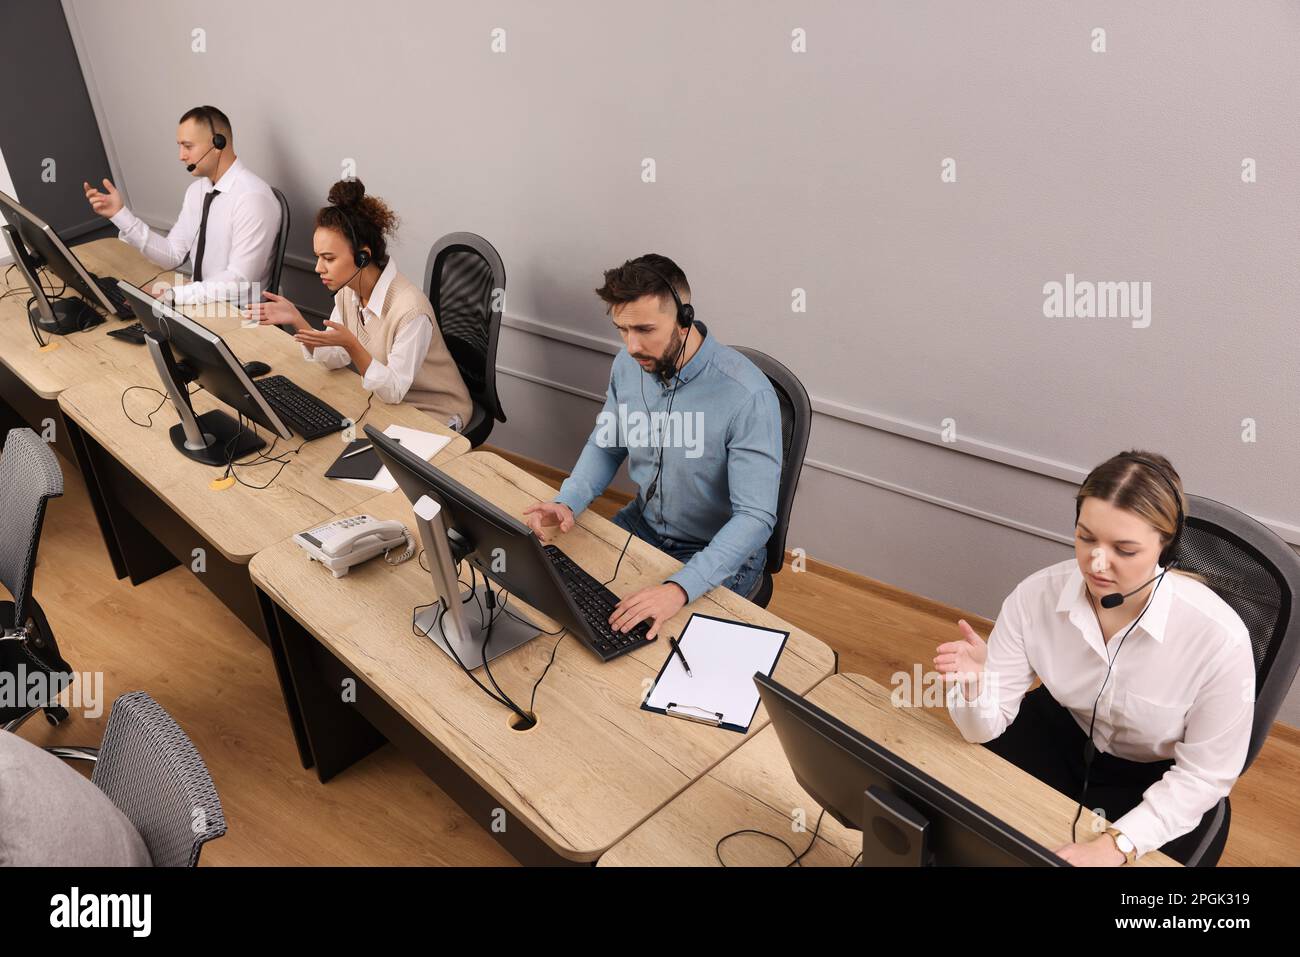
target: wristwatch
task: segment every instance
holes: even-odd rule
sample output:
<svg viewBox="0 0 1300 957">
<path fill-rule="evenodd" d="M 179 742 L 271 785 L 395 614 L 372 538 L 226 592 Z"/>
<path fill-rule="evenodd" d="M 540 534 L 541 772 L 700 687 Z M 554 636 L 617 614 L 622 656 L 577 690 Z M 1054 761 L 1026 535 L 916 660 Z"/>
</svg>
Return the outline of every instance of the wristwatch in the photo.
<svg viewBox="0 0 1300 957">
<path fill-rule="evenodd" d="M 1110 836 L 1118 850 L 1124 855 L 1126 864 L 1133 864 L 1137 855 L 1135 843 L 1131 842 L 1133 841 L 1113 826 L 1106 829 L 1105 833 Z"/>
</svg>

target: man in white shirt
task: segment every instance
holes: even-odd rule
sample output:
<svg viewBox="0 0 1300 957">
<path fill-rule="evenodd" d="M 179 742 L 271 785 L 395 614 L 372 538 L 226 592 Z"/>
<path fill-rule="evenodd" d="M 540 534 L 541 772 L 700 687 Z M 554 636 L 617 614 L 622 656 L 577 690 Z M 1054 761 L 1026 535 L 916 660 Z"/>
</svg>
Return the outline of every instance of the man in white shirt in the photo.
<svg viewBox="0 0 1300 957">
<path fill-rule="evenodd" d="M 234 152 L 231 124 L 223 112 L 213 106 L 200 106 L 185 112 L 179 123 L 177 139 L 179 158 L 196 181 L 187 189 L 179 216 L 165 237 L 152 229 L 125 206 L 120 194 L 108 179 L 103 180 L 104 192 L 86 183 L 82 184 L 93 211 L 111 220 L 120 230 L 119 237 L 165 269 L 173 269 L 189 258 L 192 264 L 192 282 L 172 287 L 172 302 L 181 305 L 223 300 L 247 303 L 259 300 L 269 284 L 280 223 L 280 204 L 268 185 L 244 166 Z"/>
</svg>

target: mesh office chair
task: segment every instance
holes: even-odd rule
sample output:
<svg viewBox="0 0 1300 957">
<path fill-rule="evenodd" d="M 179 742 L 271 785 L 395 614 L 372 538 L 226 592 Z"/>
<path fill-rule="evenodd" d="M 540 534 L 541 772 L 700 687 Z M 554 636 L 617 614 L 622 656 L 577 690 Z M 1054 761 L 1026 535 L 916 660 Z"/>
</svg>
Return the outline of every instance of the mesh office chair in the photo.
<svg viewBox="0 0 1300 957">
<path fill-rule="evenodd" d="M 202 845 L 225 834 L 227 828 L 221 804 L 209 771 L 188 737 L 169 714 L 147 693 L 138 691 L 122 695 L 113 704 L 91 780 L 132 823 L 144 841 L 155 867 L 197 866 Z"/>
<path fill-rule="evenodd" d="M 1251 517 L 1216 501 L 1188 494 L 1186 524 L 1178 546 L 1177 567 L 1200 575 L 1208 586 L 1238 613 L 1250 633 L 1256 671 L 1256 695 L 1252 733 L 1243 773 L 1258 755 L 1300 665 L 1300 559 L 1285 542 Z M 1214 810 L 1213 824 L 1187 862 L 1188 866 L 1215 866 L 1226 844 L 1231 816 L 1230 800 L 1225 796 Z"/>
<path fill-rule="evenodd" d="M 290 222 L 290 212 L 287 200 L 281 189 L 270 187 L 280 206 L 280 224 L 274 249 L 272 270 L 269 286 L 269 291 L 278 295 L 282 294 L 281 282 L 284 262 L 289 234 Z"/>
<path fill-rule="evenodd" d="M 72 681 L 72 669 L 60 655 L 47 619 L 33 595 L 36 556 L 48 500 L 63 495 L 63 475 L 53 450 L 30 429 L 20 428 L 9 431 L 0 458 L 0 579 L 14 600 L 0 603 L 0 626 L 4 627 L 0 643 L 0 671 L 18 678 L 38 673 L 46 675 L 44 698 L 0 709 L 0 728 L 13 731 L 37 711 L 43 709 L 48 720 L 57 726 L 68 714 L 54 699 Z M 27 681 L 19 680 L 15 687 L 31 690 Z"/>
<path fill-rule="evenodd" d="M 428 257 L 425 275 L 425 288 L 435 312 L 440 331 L 468 389 L 473 405 L 470 420 L 461 431 L 475 448 L 487 440 L 495 421 L 506 422 L 496 391 L 496 352 L 501 323 L 506 277 L 503 263 L 495 248 L 483 237 L 467 232 L 447 234 L 435 243 Z"/>
<path fill-rule="evenodd" d="M 781 411 L 782 427 L 782 466 L 775 525 L 767 544 L 768 558 L 761 579 L 749 600 L 763 607 L 769 604 L 773 590 L 773 575 L 780 571 L 784 563 L 785 546 L 789 520 L 811 430 L 812 410 L 808 394 L 797 377 L 780 362 L 757 350 L 736 346 L 736 350 L 748 358 L 768 377 L 777 395 Z"/>
</svg>

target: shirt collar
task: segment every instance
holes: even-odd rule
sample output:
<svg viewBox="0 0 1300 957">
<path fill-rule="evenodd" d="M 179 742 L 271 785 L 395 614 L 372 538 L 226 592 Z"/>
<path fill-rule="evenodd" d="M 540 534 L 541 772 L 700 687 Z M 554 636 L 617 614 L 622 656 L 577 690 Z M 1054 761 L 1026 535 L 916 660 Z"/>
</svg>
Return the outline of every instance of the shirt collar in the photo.
<svg viewBox="0 0 1300 957">
<path fill-rule="evenodd" d="M 381 272 L 380 276 L 373 289 L 367 305 L 358 310 L 364 313 L 368 313 L 376 318 L 382 315 L 383 306 L 389 288 L 396 274 L 395 260 L 391 256 Z M 354 290 L 353 294 L 357 299 L 360 308 L 360 299 Z"/>
<path fill-rule="evenodd" d="M 227 192 L 231 190 L 235 182 L 243 171 L 242 160 L 236 159 L 216 183 L 209 182 L 209 188 L 206 192 L 217 189 Z"/>
<path fill-rule="evenodd" d="M 718 347 L 717 343 L 709 336 L 707 328 L 704 323 L 697 321 L 693 324 L 701 337 L 701 342 L 695 354 L 687 361 L 678 374 L 678 385 L 684 385 L 700 374 L 710 363 Z"/>
<path fill-rule="evenodd" d="M 1158 642 L 1163 642 L 1168 619 L 1174 585 L 1172 573 L 1167 573 L 1158 582 L 1149 600 L 1149 606 L 1142 615 L 1137 627 Z M 1068 614 L 1071 621 L 1096 620 L 1090 605 L 1082 573 L 1075 563 L 1061 590 L 1056 607 L 1056 611 Z M 1164 568 L 1158 565 L 1154 568 L 1154 574 L 1165 572 Z"/>
</svg>

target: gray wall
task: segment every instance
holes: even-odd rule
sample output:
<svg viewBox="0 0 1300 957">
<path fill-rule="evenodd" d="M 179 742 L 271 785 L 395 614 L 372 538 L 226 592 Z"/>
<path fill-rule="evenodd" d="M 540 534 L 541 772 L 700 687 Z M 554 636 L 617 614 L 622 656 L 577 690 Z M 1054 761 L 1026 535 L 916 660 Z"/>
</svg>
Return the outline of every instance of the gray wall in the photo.
<svg viewBox="0 0 1300 957">
<path fill-rule="evenodd" d="M 721 338 L 776 354 L 804 379 L 818 412 L 789 542 L 816 557 L 990 616 L 1020 577 L 1068 554 L 1072 490 L 1090 465 L 1127 446 L 1168 454 L 1192 491 L 1242 507 L 1299 546 L 1300 366 L 1295 345 L 1300 139 L 1293 96 L 1300 87 L 1300 7 L 1293 3 L 884 3 L 662 2 L 651 16 L 641 3 L 453 3 L 165 3 L 64 1 L 119 181 L 137 212 L 164 226 L 174 217 L 186 180 L 172 146 L 175 117 L 192 104 L 214 101 L 232 115 L 239 154 L 292 200 L 294 265 L 308 266 L 311 215 L 351 157 L 358 176 L 402 214 L 398 266 L 418 277 L 433 239 L 456 229 L 483 233 L 501 250 L 510 278 L 499 382 L 509 420 L 490 441 L 567 469 L 590 427 L 618 341 L 592 292 L 603 268 L 649 249 L 673 255 L 689 273 L 699 314 Z M 1044 318 L 1044 285 L 1070 273 L 1082 280 L 1151 282 L 1151 321 Z M 326 305 L 312 276 L 290 278 L 308 305 Z M 657 183 L 641 182 L 642 158 L 657 161 Z M 793 288 L 807 290 L 807 313 L 791 312 Z M 207 53 L 190 52 L 193 29 L 206 30 Z M 956 159 L 957 182 L 940 182 L 944 158 Z M 1107 53 L 1091 51 L 1093 28 L 1105 28 Z M 807 53 L 791 52 L 793 29 L 806 30 Z M 506 29 L 506 53 L 491 52 L 494 27 Z M 1241 182 L 1245 157 L 1256 160 L 1258 182 Z M 1293 689 L 1287 720 L 1300 724 L 1300 695 Z M 1257 442 L 1241 441 L 1246 418 L 1255 420 Z M 956 443 L 940 436 L 947 418 L 955 421 Z"/>
</svg>

